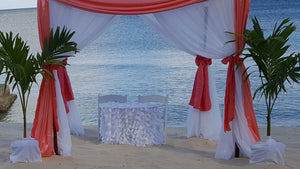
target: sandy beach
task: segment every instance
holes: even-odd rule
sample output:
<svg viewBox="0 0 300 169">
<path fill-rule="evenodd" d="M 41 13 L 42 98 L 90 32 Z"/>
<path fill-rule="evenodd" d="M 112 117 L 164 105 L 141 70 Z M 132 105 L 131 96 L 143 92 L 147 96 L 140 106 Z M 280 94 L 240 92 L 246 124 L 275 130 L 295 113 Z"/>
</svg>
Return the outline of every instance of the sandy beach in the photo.
<svg viewBox="0 0 300 169">
<path fill-rule="evenodd" d="M 236 169 L 240 168 L 247 169 L 297 169 L 300 165 L 300 145 L 299 141 L 300 137 L 300 128 L 294 127 L 272 127 L 272 136 L 275 140 L 286 144 L 285 155 L 285 165 L 257 165 L 249 164 L 249 158 L 234 158 L 230 160 L 218 160 L 214 158 L 215 150 L 216 152 L 217 142 L 207 140 L 199 138 L 186 138 L 186 128 L 167 128 L 167 139 L 166 144 L 161 146 L 141 147 L 137 147 L 130 145 L 117 145 L 98 143 L 97 138 L 97 126 L 91 126 L 85 127 L 85 136 L 72 136 L 72 153 L 71 157 L 64 157 L 55 155 L 51 157 L 43 158 L 43 162 L 27 163 L 11 163 L 9 157 L 11 153 L 10 146 L 11 142 L 22 138 L 22 124 L 18 123 L 7 123 L 1 122 L 0 125 L 1 132 L 0 137 L 0 169 L 78 169 L 121 169 L 187 169 Z M 263 141 L 265 138 L 266 128 L 261 126 L 260 130 Z M 28 131 L 30 134 L 32 124 L 29 124 Z"/>
</svg>

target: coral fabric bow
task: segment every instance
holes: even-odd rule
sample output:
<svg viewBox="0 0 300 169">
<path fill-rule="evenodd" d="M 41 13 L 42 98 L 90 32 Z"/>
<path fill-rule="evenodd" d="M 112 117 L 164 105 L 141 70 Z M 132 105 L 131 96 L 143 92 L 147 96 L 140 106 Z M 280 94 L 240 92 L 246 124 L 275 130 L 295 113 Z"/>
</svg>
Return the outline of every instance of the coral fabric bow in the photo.
<svg viewBox="0 0 300 169">
<path fill-rule="evenodd" d="M 195 78 L 192 95 L 189 104 L 192 106 L 196 109 L 198 109 L 201 111 L 209 111 L 211 108 L 211 102 L 209 88 L 209 84 L 208 69 L 208 65 L 211 65 L 212 63 L 211 59 L 205 58 L 201 56 L 197 55 L 195 62 L 198 67 Z"/>
</svg>

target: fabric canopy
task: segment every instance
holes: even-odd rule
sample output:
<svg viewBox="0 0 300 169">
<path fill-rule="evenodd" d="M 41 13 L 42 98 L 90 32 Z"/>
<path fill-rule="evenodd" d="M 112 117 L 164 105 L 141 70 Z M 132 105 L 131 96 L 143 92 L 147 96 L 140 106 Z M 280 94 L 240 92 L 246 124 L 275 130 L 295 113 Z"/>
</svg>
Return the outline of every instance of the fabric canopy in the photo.
<svg viewBox="0 0 300 169">
<path fill-rule="evenodd" d="M 202 2 L 208 0 L 125 0 L 71 0 L 57 0 L 57 1 L 66 5 L 93 12 L 110 14 L 121 15 L 136 15 L 140 14 L 153 13 L 165 11 L 189 5 L 196 3 Z"/>
<path fill-rule="evenodd" d="M 129 15 L 138 14 L 164 39 L 173 46 L 190 54 L 195 57 L 198 68 L 195 78 L 195 83 L 190 103 L 191 107 L 188 117 L 188 136 L 197 136 L 212 140 L 218 140 L 221 127 L 221 118 L 213 76 L 210 70 L 211 59 L 223 59 L 223 63 L 229 63 L 226 87 L 225 103 L 224 126 L 221 133 L 226 135 L 226 139 L 222 140 L 223 144 L 218 144 L 216 158 L 230 158 L 234 149 L 233 144 L 237 143 L 244 154 L 249 157 L 248 148 L 252 143 L 260 140 L 253 107 L 249 80 L 244 84 L 242 76 L 244 69 L 243 62 L 237 70 L 236 65 L 241 61 L 240 57 L 244 44 L 227 42 L 239 38 L 225 32 L 235 32 L 242 35 L 245 28 L 250 8 L 250 0 L 130 0 L 126 1 L 118 0 L 38 0 L 38 24 L 41 44 L 52 28 L 65 26 L 76 32 L 72 40 L 78 43 L 79 50 L 83 48 L 103 33 L 111 24 L 118 15 L 123 14 Z M 50 79 L 42 82 L 32 134 L 40 143 L 41 152 L 43 156 L 51 156 L 53 152 L 52 137 L 53 123 L 58 134 L 60 154 L 68 156 L 70 152 L 70 137 L 68 131 L 74 129 L 75 134 L 82 134 L 81 128 L 78 121 L 78 113 L 74 105 L 74 98 L 66 97 L 66 93 L 72 93 L 68 75 L 65 69 L 53 68 L 56 82 Z M 64 121 L 68 121 L 69 125 L 65 126 Z"/>
</svg>

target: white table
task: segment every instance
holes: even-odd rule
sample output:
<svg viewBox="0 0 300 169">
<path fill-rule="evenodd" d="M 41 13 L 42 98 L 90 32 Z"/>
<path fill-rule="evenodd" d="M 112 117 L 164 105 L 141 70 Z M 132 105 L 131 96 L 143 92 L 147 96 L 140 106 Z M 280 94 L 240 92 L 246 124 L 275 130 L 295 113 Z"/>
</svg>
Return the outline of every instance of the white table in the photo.
<svg viewBox="0 0 300 169">
<path fill-rule="evenodd" d="M 118 144 L 129 144 L 139 146 L 160 145 L 164 143 L 165 136 L 164 131 L 163 119 L 162 114 L 160 114 L 158 106 L 152 104 L 144 103 L 119 103 L 112 102 L 108 103 L 102 104 L 99 110 L 100 129 L 101 139 L 103 143 Z"/>
</svg>

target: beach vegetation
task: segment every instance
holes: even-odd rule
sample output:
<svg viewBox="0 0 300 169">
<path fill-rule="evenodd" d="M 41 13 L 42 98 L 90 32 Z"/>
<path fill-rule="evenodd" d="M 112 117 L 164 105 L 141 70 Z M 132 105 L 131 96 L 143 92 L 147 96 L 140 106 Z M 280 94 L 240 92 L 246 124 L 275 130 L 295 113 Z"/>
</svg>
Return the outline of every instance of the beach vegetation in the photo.
<svg viewBox="0 0 300 169">
<path fill-rule="evenodd" d="M 275 24 L 274 28 L 272 32 L 269 36 L 265 36 L 264 31 L 261 27 L 260 23 L 256 17 L 251 19 L 253 24 L 253 29 L 246 29 L 243 36 L 247 45 L 244 55 L 245 55 L 244 59 L 251 59 L 255 62 L 254 66 L 256 67 L 255 71 L 249 74 L 248 76 L 255 72 L 258 72 L 258 76 L 260 80 L 260 84 L 255 91 L 252 98 L 258 97 L 259 99 L 264 98 L 265 103 L 267 111 L 267 136 L 271 136 L 271 115 L 275 104 L 278 97 L 281 92 L 287 92 L 286 86 L 294 84 L 300 82 L 300 54 L 292 52 L 290 54 L 288 50 L 290 46 L 288 43 L 290 35 L 296 30 L 295 25 L 291 22 L 289 18 L 285 19 L 279 24 Z M 248 79 L 249 77 L 245 78 Z"/>
<path fill-rule="evenodd" d="M 33 84 L 38 84 L 37 80 L 37 76 L 41 75 L 44 79 L 46 74 L 50 75 L 53 78 L 52 72 L 48 69 L 47 65 L 52 65 L 65 67 L 65 63 L 61 59 L 72 56 L 77 52 L 77 44 L 71 40 L 74 33 L 64 27 L 62 30 L 58 26 L 55 31 L 52 28 L 51 30 L 49 38 L 45 38 L 42 52 L 35 55 L 31 54 L 29 45 L 18 35 L 20 34 L 15 35 L 11 32 L 5 33 L 0 31 L 0 73 L 6 75 L 5 81 L 5 85 L 12 85 L 12 90 L 17 89 L 18 95 L 21 103 L 23 115 L 23 120 L 24 128 L 23 137 L 26 138 L 27 137 L 26 128 L 26 115 L 30 93 Z"/>
</svg>

